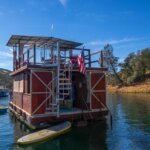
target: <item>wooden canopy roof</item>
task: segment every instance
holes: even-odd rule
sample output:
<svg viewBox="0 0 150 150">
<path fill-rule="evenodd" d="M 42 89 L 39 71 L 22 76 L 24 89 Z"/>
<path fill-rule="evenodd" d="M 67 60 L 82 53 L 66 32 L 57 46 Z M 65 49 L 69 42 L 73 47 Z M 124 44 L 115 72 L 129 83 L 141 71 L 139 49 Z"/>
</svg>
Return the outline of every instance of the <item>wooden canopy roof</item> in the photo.
<svg viewBox="0 0 150 150">
<path fill-rule="evenodd" d="M 74 48 L 78 46 L 80 46 L 83 44 L 81 43 L 75 42 L 62 39 L 53 37 L 49 37 L 33 36 L 26 36 L 16 35 L 12 35 L 7 44 L 7 46 L 17 46 L 19 44 L 23 44 L 25 46 L 33 46 L 31 45 L 36 44 L 36 47 L 40 47 L 44 45 L 54 45 L 58 42 L 59 42 L 59 46 L 61 47 L 70 48 Z"/>
</svg>

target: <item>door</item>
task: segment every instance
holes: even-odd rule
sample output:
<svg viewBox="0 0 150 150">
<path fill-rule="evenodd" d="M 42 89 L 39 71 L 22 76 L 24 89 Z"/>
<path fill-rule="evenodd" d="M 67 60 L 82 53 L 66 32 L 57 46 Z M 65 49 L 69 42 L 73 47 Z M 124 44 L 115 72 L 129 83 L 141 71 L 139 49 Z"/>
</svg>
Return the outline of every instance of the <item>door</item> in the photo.
<svg viewBox="0 0 150 150">
<path fill-rule="evenodd" d="M 101 72 L 91 72 L 90 75 L 90 80 L 91 78 L 90 85 L 90 95 L 91 97 L 90 96 L 91 100 L 91 109 L 99 109 L 106 108 L 106 86 L 105 73 Z"/>
</svg>

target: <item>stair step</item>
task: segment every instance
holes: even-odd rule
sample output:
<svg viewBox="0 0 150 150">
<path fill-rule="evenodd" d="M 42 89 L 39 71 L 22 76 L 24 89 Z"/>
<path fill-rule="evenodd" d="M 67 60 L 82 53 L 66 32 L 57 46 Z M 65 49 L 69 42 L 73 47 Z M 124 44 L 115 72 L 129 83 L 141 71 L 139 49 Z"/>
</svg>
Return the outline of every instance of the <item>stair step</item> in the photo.
<svg viewBox="0 0 150 150">
<path fill-rule="evenodd" d="M 70 89 L 65 90 L 63 89 L 59 89 L 59 93 L 66 93 L 70 91 Z"/>
<path fill-rule="evenodd" d="M 69 81 L 71 79 L 65 78 L 62 78 L 58 79 L 62 81 L 63 79 L 65 81 Z"/>
<path fill-rule="evenodd" d="M 71 83 L 59 83 L 59 85 L 71 85 Z"/>
<path fill-rule="evenodd" d="M 70 81 L 66 80 L 59 80 L 59 83 L 72 83 Z"/>
<path fill-rule="evenodd" d="M 70 95 L 70 93 L 59 93 L 59 95 Z"/>
<path fill-rule="evenodd" d="M 56 100 L 60 100 L 60 101 L 65 99 L 63 98 L 59 98 Z"/>
<path fill-rule="evenodd" d="M 59 90 L 70 90 L 72 88 L 70 87 L 62 87 L 64 88 L 60 87 Z"/>
<path fill-rule="evenodd" d="M 58 76 L 64 78 L 66 75 L 65 74 L 61 74 Z"/>
<path fill-rule="evenodd" d="M 57 110 L 57 108 L 53 107 L 55 108 L 47 107 L 46 110 L 47 111 Z"/>
<path fill-rule="evenodd" d="M 59 87 L 60 89 L 67 88 L 69 89 L 67 90 L 71 90 L 71 85 L 60 85 Z"/>
<path fill-rule="evenodd" d="M 64 73 L 68 72 L 68 69 L 60 69 L 60 75 L 61 73 L 66 74 Z"/>
<path fill-rule="evenodd" d="M 59 105 L 55 104 L 49 104 L 49 106 L 53 107 L 51 106 L 56 107 Z"/>
<path fill-rule="evenodd" d="M 64 99 L 60 99 L 59 101 L 64 101 Z"/>
<path fill-rule="evenodd" d="M 70 99 L 70 98 L 63 97 L 65 98 L 60 98 L 59 101 L 62 101 Z"/>
</svg>

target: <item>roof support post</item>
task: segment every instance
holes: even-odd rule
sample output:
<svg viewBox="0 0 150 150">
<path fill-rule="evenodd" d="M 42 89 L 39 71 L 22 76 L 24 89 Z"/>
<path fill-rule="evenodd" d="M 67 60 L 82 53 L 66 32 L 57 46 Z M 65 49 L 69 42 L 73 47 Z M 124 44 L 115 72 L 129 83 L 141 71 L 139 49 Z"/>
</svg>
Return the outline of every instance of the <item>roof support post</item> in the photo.
<svg viewBox="0 0 150 150">
<path fill-rule="evenodd" d="M 71 55 L 72 57 L 72 49 L 70 49 L 69 54 L 69 59 Z"/>
<path fill-rule="evenodd" d="M 24 44 L 23 43 L 19 43 L 19 59 L 18 57 L 19 61 L 19 68 L 23 66 L 23 54 Z"/>
<path fill-rule="evenodd" d="M 35 66 L 36 62 L 36 44 L 35 42 L 33 49 L 33 63 Z"/>
<path fill-rule="evenodd" d="M 16 62 L 17 57 L 16 53 L 17 55 L 16 50 L 16 44 L 13 48 L 13 71 L 17 70 L 16 69 Z"/>
<path fill-rule="evenodd" d="M 28 49 L 27 52 L 27 64 L 29 64 L 30 60 L 29 61 L 30 54 Z"/>
<path fill-rule="evenodd" d="M 102 49 L 100 52 L 101 56 L 100 54 L 101 59 L 100 57 L 101 62 L 100 65 L 102 69 L 103 67 L 103 54 Z"/>
<path fill-rule="evenodd" d="M 91 67 L 91 57 L 90 50 L 88 50 L 89 61 L 88 59 L 89 63 L 89 67 Z"/>
<path fill-rule="evenodd" d="M 56 89 L 56 96 L 57 110 L 57 117 L 59 117 L 59 90 L 60 92 L 59 88 L 59 84 L 60 70 L 60 55 L 59 42 L 57 42 L 57 80 L 56 84 L 57 82 Z"/>
</svg>

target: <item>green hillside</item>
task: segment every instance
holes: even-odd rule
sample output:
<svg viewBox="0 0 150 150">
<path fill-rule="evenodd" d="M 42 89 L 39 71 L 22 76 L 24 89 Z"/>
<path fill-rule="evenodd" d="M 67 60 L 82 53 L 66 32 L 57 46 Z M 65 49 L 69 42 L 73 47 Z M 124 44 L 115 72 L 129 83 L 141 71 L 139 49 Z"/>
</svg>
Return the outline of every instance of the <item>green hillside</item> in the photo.
<svg viewBox="0 0 150 150">
<path fill-rule="evenodd" d="M 12 87 L 12 78 L 8 75 L 12 72 L 11 71 L 6 69 L 0 68 L 0 86 L 6 88 L 11 89 Z"/>
</svg>

